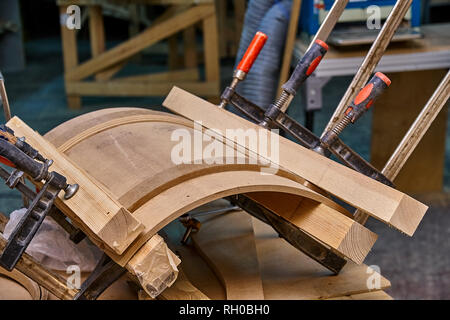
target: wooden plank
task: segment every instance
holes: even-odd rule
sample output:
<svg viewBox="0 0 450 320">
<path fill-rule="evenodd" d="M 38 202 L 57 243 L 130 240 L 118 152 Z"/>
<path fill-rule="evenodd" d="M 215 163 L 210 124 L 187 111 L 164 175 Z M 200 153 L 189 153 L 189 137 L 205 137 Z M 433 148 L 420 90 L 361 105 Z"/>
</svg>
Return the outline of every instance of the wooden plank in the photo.
<svg viewBox="0 0 450 320">
<path fill-rule="evenodd" d="M 102 7 L 98 5 L 94 6 L 89 6 L 89 27 L 90 35 L 91 51 L 92 57 L 96 57 L 105 51 L 105 38 L 104 25 L 103 20 Z"/>
<path fill-rule="evenodd" d="M 235 43 L 236 49 L 232 54 L 236 55 L 239 44 L 243 27 L 246 8 L 246 3 L 245 1 L 237 0 L 233 0 L 234 12 L 235 29 L 234 36 L 235 36 L 234 43 Z"/>
<path fill-rule="evenodd" d="M 277 161 L 270 159 L 280 166 L 289 170 L 315 185 L 331 193 L 342 200 L 362 210 L 375 218 L 404 232 L 409 235 L 413 234 L 425 213 L 427 207 L 409 196 L 382 184 L 342 165 L 337 163 L 282 137 L 273 139 L 279 139 L 279 155 Z M 163 104 L 172 111 L 192 120 L 201 121 L 204 126 L 222 135 L 226 130 L 247 129 L 262 130 L 260 127 L 225 110 L 219 108 L 185 91 L 174 87 Z M 258 155 L 258 150 L 251 146 L 240 146 Z M 268 132 L 270 137 L 276 133 Z"/>
<path fill-rule="evenodd" d="M 94 5 L 89 7 L 89 30 L 90 34 L 91 54 L 93 58 L 101 54 L 105 51 L 105 36 L 103 14 L 101 5 Z M 98 81 L 105 81 L 111 78 L 115 74 L 123 68 L 127 61 L 125 61 L 115 65 L 108 69 L 95 75 L 95 79 Z"/>
<path fill-rule="evenodd" d="M 200 254 L 211 267 L 222 282 L 225 288 L 227 300 L 260 300 L 264 299 L 264 295 L 257 257 L 251 216 L 242 211 L 239 211 L 232 215 L 227 214 L 221 217 L 219 224 L 214 216 L 201 219 L 202 227 L 198 233 L 192 235 L 193 243 Z"/>
<path fill-rule="evenodd" d="M 155 73 L 117 78 L 111 81 L 134 82 L 166 82 L 187 81 L 195 81 L 199 80 L 199 72 L 197 68 L 191 68 L 187 69 L 181 70 Z"/>
<path fill-rule="evenodd" d="M 100 186 L 98 182 L 88 175 L 74 164 L 63 154 L 58 151 L 55 147 L 36 132 L 34 131 L 18 118 L 14 117 L 6 124 L 14 131 L 16 135 L 26 137 L 28 143 L 38 150 L 46 158 L 54 160 L 54 163 L 51 169 L 61 174 L 66 177 L 69 183 L 78 183 L 80 188 L 74 197 L 68 200 L 64 200 L 61 192 L 59 196 L 55 201 L 56 206 L 70 218 L 84 226 L 84 231 L 89 231 L 90 235 L 99 239 L 115 253 L 120 254 L 134 241 L 143 229 L 143 225 L 124 208 Z"/>
<path fill-rule="evenodd" d="M 281 92 L 281 86 L 288 80 L 288 76 L 290 68 L 292 58 L 292 54 L 298 28 L 298 22 L 300 14 L 300 11 L 302 0 L 293 0 L 292 2 L 291 11 L 288 30 L 286 38 L 283 57 L 282 61 L 282 65 L 280 71 L 279 85 L 278 86 L 279 90 L 278 94 L 282 93 Z"/>
<path fill-rule="evenodd" d="M 369 277 L 379 277 L 379 287 L 373 290 L 382 290 L 391 286 L 389 281 L 365 265 L 357 265 L 349 261 L 338 275 L 330 275 L 330 272 L 313 260 L 307 257 L 283 240 L 268 226 L 255 219 L 254 224 L 255 240 L 263 286 L 266 299 L 280 300 L 314 299 L 324 299 L 369 292 L 367 284 Z"/>
<path fill-rule="evenodd" d="M 169 48 L 168 55 L 168 64 L 169 70 L 173 71 L 179 69 L 181 66 L 181 58 L 179 54 L 178 45 L 178 34 L 174 34 L 168 38 L 168 50 Z"/>
<path fill-rule="evenodd" d="M 68 94 L 77 94 L 85 96 L 166 96 L 175 83 L 179 86 L 193 92 L 201 96 L 208 97 L 213 97 L 217 96 L 219 86 L 218 82 L 211 81 L 205 82 L 184 81 L 176 82 L 132 82 L 115 80 L 117 81 L 101 82 L 86 81 L 84 82 L 68 82 L 66 85 L 66 90 Z"/>
<path fill-rule="evenodd" d="M 116 64 L 116 65 L 109 68 L 97 74 L 95 78 L 96 78 L 97 81 L 107 81 L 109 80 L 116 74 L 125 67 L 128 62 L 128 60 L 125 60 L 121 62 Z"/>
<path fill-rule="evenodd" d="M 220 96 L 220 84 L 219 47 L 218 40 L 217 21 L 215 12 L 203 20 L 203 32 L 204 36 L 203 38 L 204 52 L 205 74 L 206 81 L 218 83 L 218 87 L 216 89 L 213 93 L 216 97 Z"/>
<path fill-rule="evenodd" d="M 211 16 L 214 12 L 214 8 L 209 5 L 198 5 L 188 10 L 147 29 L 138 35 L 130 39 L 92 59 L 80 65 L 75 69 L 68 72 L 66 75 L 66 80 L 80 80 L 130 57 L 145 48 L 207 17 Z"/>
<path fill-rule="evenodd" d="M 65 76 L 66 76 L 68 72 L 76 68 L 78 64 L 78 56 L 76 38 L 76 30 L 69 30 L 63 21 L 63 17 L 67 16 L 67 6 L 60 6 L 60 17 L 62 46 L 63 52 L 63 57 Z M 67 103 L 70 109 L 77 109 L 81 108 L 81 97 L 76 94 L 67 95 Z M 68 81 L 65 81 L 66 86 Z"/>
<path fill-rule="evenodd" d="M 183 30 L 184 55 L 184 67 L 187 68 L 197 68 L 198 64 L 197 57 L 196 34 L 196 30 L 194 26 L 191 26 Z"/>
</svg>

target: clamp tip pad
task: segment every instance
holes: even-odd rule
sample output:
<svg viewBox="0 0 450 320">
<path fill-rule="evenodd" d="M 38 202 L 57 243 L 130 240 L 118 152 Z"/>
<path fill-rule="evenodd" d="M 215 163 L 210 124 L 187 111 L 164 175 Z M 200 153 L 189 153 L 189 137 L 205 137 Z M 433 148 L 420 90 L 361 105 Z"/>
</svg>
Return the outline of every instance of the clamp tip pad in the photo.
<svg viewBox="0 0 450 320">
<path fill-rule="evenodd" d="M 375 73 L 375 76 L 379 78 L 388 86 L 390 86 L 391 82 L 391 80 L 384 74 L 380 72 L 376 72 L 378 73 Z"/>
<path fill-rule="evenodd" d="M 371 107 L 373 103 L 384 91 L 391 83 L 391 80 L 385 75 L 383 73 L 377 72 L 361 91 L 357 95 L 351 104 L 347 109 L 345 113 L 347 116 L 351 118 L 351 122 L 353 123 L 367 110 Z"/>
<path fill-rule="evenodd" d="M 255 35 L 252 41 L 246 51 L 237 68 L 239 70 L 243 72 L 248 73 L 259 54 L 268 38 L 268 36 L 262 32 L 258 31 Z"/>
<path fill-rule="evenodd" d="M 314 42 L 316 43 L 322 47 L 327 51 L 328 51 L 329 47 L 324 41 L 318 39 Z"/>
</svg>

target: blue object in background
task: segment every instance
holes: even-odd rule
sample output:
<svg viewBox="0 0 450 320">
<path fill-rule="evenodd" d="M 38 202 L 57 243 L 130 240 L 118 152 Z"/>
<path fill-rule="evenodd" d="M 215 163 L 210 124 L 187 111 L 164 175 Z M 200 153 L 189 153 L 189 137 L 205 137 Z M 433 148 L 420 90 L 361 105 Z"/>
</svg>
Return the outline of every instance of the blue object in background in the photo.
<svg viewBox="0 0 450 320">
<path fill-rule="evenodd" d="M 310 35 L 314 35 L 318 30 L 320 25 L 319 20 L 319 10 L 330 10 L 335 0 L 323 0 L 323 2 L 319 0 L 303 0 L 301 8 L 299 26 L 300 30 Z M 360 8 L 366 8 L 372 5 L 383 6 L 393 6 L 398 1 L 394 0 L 350 0 L 345 9 Z M 419 27 L 421 19 L 421 0 L 413 0 L 411 6 L 411 27 Z"/>
</svg>

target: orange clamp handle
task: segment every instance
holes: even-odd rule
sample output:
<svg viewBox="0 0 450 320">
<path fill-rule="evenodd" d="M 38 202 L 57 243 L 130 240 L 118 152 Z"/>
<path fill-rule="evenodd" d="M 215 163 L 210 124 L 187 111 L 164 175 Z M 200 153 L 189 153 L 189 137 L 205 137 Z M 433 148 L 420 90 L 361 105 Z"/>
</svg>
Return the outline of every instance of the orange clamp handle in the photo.
<svg viewBox="0 0 450 320">
<path fill-rule="evenodd" d="M 371 107 L 373 103 L 391 84 L 391 80 L 387 76 L 380 72 L 377 72 L 361 91 L 357 95 L 354 100 L 346 110 L 345 114 L 351 118 L 351 122 L 355 122 L 363 113 Z"/>
<path fill-rule="evenodd" d="M 246 73 L 248 73 L 259 54 L 262 49 L 268 38 L 268 36 L 267 35 L 263 33 L 258 31 L 255 35 L 239 64 L 237 67 L 237 69 Z"/>
</svg>

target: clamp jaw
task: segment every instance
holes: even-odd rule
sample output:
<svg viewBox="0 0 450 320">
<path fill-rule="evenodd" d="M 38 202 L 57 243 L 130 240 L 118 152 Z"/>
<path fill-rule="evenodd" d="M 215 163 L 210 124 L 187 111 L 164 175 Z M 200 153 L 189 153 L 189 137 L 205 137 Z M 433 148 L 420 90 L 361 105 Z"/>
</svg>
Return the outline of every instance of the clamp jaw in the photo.
<svg viewBox="0 0 450 320">
<path fill-rule="evenodd" d="M 6 184 L 11 188 L 16 188 L 20 191 L 28 198 L 32 198 L 32 201 L 23 217 L 11 235 L 5 248 L 0 258 L 0 265 L 10 271 L 14 268 L 16 264 L 28 246 L 47 214 L 52 211 L 54 201 L 61 190 L 65 191 L 64 199 L 69 199 L 75 195 L 79 188 L 78 184 L 68 184 L 66 178 L 60 174 L 54 171 L 50 172 L 49 168 L 54 161 L 46 159 L 35 149 L 25 142 L 25 138 L 17 138 L 12 130 L 4 125 L 0 125 L 0 162 L 16 169 L 10 175 L 5 169 L 1 168 L 0 172 L 0 176 L 6 180 Z M 37 194 L 30 190 L 20 179 L 25 175 L 37 182 L 43 182 L 43 186 Z M 58 219 L 62 221 L 66 219 Z"/>
</svg>

